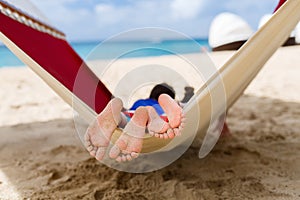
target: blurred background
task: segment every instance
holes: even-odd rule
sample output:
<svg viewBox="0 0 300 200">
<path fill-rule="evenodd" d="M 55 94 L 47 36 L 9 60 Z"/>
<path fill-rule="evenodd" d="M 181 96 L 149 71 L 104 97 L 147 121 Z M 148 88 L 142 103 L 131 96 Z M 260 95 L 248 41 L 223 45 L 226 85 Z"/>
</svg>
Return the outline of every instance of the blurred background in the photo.
<svg viewBox="0 0 300 200">
<path fill-rule="evenodd" d="M 73 0 L 31 0 L 36 8 L 30 7 L 28 13 L 34 15 L 31 10 L 35 10 L 39 17 L 45 19 L 52 25 L 64 32 L 71 44 L 80 55 L 84 58 L 102 41 L 119 33 L 130 29 L 146 27 L 159 27 L 166 28 L 181 32 L 194 39 L 201 45 L 210 50 L 208 39 L 210 25 L 215 16 L 223 12 L 229 12 L 237 15 L 244 19 L 250 26 L 253 30 L 257 30 L 258 25 L 260 20 L 263 15 L 272 13 L 279 0 L 245 0 L 241 1 L 237 0 L 228 0 L 224 1 L 214 0 L 166 0 L 162 1 L 154 0 L 140 0 L 136 1 L 132 0 Z M 168 50 L 173 46 L 181 50 L 179 53 L 190 53 L 199 52 L 198 48 L 193 48 L 188 41 L 182 41 L 175 36 L 165 35 L 161 35 L 160 38 L 152 38 L 151 33 L 140 35 L 130 35 L 134 38 L 126 38 L 126 41 L 132 41 L 124 45 L 139 46 L 140 44 L 135 41 L 146 41 L 156 42 L 158 48 L 167 45 Z M 15 66 L 24 65 L 13 54 L 0 44 L 0 67 L 6 66 Z M 125 43 L 119 43 L 109 47 L 113 51 L 122 47 Z M 109 51 L 98 52 L 104 58 L 110 58 Z M 155 56 L 156 52 L 148 55 L 143 54 L 139 56 Z M 25 8 L 30 5 L 23 2 Z"/>
</svg>

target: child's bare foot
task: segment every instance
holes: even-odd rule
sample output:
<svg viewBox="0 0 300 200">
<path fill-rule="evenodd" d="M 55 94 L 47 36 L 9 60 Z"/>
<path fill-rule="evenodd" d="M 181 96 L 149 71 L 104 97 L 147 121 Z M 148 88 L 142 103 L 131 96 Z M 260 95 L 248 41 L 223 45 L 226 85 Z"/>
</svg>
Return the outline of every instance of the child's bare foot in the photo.
<svg viewBox="0 0 300 200">
<path fill-rule="evenodd" d="M 124 129 L 123 133 L 122 134 L 118 139 L 115 144 L 110 151 L 109 155 L 112 159 L 116 159 L 119 162 L 123 162 L 130 161 L 135 158 L 137 158 L 142 149 L 143 138 L 145 135 L 146 124 L 148 120 L 148 116 L 147 109 L 144 107 L 139 107 L 135 112 L 135 113 L 129 122 Z"/>
<path fill-rule="evenodd" d="M 93 123 L 87 130 L 86 134 L 85 135 L 85 145 L 91 156 L 95 157 L 98 161 L 102 160 L 106 152 L 106 150 L 109 144 L 113 132 L 117 127 L 118 125 L 121 120 L 120 112 L 121 112 L 123 106 L 122 101 L 118 98 L 113 98 L 109 103 L 103 111 L 98 115 L 96 120 Z"/>
<path fill-rule="evenodd" d="M 181 134 L 181 129 L 183 128 L 184 124 L 184 117 L 182 109 L 177 103 L 177 102 L 168 95 L 166 94 L 161 94 L 159 97 L 158 101 L 161 106 L 165 112 L 168 118 L 169 122 L 170 125 L 174 132 L 174 133 L 176 136 Z"/>
<path fill-rule="evenodd" d="M 150 135 L 163 139 L 175 138 L 174 137 L 174 133 L 169 124 L 162 119 L 158 114 L 155 109 L 151 106 L 147 106 L 148 113 L 149 119 L 147 126 L 148 130 Z"/>
</svg>

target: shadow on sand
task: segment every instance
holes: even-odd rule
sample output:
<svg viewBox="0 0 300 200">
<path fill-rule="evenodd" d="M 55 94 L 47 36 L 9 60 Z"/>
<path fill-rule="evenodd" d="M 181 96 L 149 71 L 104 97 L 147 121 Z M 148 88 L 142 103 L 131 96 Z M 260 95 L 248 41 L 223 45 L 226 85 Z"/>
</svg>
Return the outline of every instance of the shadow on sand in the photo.
<svg viewBox="0 0 300 200">
<path fill-rule="evenodd" d="M 75 133 L 72 120 L 59 120 L 41 123 L 34 123 L 0 128 L 0 171 L 4 180 L 0 180 L 0 199 L 26 198 L 37 199 L 133 199 L 233 199 L 261 198 L 274 199 L 290 198 L 295 199 L 300 198 L 300 108 L 300 103 L 282 101 L 274 99 L 251 96 L 243 96 L 229 112 L 228 121 L 232 134 L 220 139 L 212 152 L 205 158 L 201 160 L 197 158 L 199 147 L 192 147 L 178 160 L 166 168 L 155 172 L 144 174 L 132 174 L 116 171 L 105 166 L 92 159 L 83 148 Z"/>
</svg>

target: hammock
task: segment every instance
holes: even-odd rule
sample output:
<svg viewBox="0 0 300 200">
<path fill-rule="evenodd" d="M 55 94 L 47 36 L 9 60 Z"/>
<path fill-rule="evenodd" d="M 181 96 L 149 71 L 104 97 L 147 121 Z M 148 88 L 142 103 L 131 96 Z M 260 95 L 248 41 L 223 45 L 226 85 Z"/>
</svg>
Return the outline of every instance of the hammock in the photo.
<svg viewBox="0 0 300 200">
<path fill-rule="evenodd" d="M 111 93 L 99 79 L 94 74 L 70 46 L 66 40 L 65 35 L 60 31 L 46 23 L 25 13 L 6 1 L 0 0 L 0 39 L 13 53 L 36 73 L 63 99 L 70 105 L 73 105 L 76 110 L 86 121 L 91 122 L 95 119 L 96 115 L 102 111 L 112 97 Z M 169 151 L 195 135 L 188 128 L 196 125 L 198 128 L 198 135 L 203 141 L 199 156 L 204 157 L 213 147 L 219 138 L 219 133 L 215 134 L 204 134 L 208 129 L 210 130 L 209 124 L 213 121 L 223 116 L 224 111 L 220 108 L 228 108 L 233 105 L 270 57 L 283 43 L 289 35 L 300 19 L 300 0 L 288 0 L 272 17 L 263 27 L 259 30 L 222 66 L 216 74 L 212 75 L 210 79 L 199 89 L 184 109 L 188 120 L 187 127 L 183 131 L 182 136 L 171 140 L 163 140 L 152 137 L 144 139 L 143 152 L 164 151 Z M 212 94 L 221 88 L 224 88 L 226 96 L 224 103 L 220 103 L 216 109 L 210 109 L 213 99 Z M 77 73 L 84 74 L 81 86 L 73 93 L 73 88 Z M 114 141 L 120 136 L 120 131 L 116 131 L 113 136 Z M 201 120 L 191 118 L 192 116 L 201 114 Z"/>
</svg>

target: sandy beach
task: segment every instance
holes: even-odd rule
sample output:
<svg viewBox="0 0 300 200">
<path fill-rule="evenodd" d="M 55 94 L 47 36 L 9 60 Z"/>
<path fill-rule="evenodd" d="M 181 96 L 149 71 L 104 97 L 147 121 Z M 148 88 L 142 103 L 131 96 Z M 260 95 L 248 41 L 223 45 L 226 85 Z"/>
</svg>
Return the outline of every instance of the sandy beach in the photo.
<svg viewBox="0 0 300 200">
<path fill-rule="evenodd" d="M 300 199 L 300 83 L 299 79 L 300 71 L 300 46 L 280 48 L 268 62 L 243 95 L 229 111 L 227 120 L 232 133 L 221 138 L 211 153 L 205 159 L 198 159 L 199 147 L 192 147 L 178 160 L 166 168 L 154 172 L 143 174 L 132 174 L 118 171 L 109 168 L 90 157 L 83 147 L 75 130 L 73 118 L 73 110 L 56 95 L 44 82 L 27 67 L 7 68 L 0 68 L 0 199 L 6 200 L 17 199 L 150 199 L 281 199 Z M 232 52 L 219 52 L 210 54 L 212 59 L 218 67 L 234 53 Z M 154 59 L 163 59 L 169 63 L 176 63 L 176 57 L 168 56 Z M 138 59 L 150 60 L 146 58 L 137 58 L 122 62 L 128 65 Z"/>
</svg>

